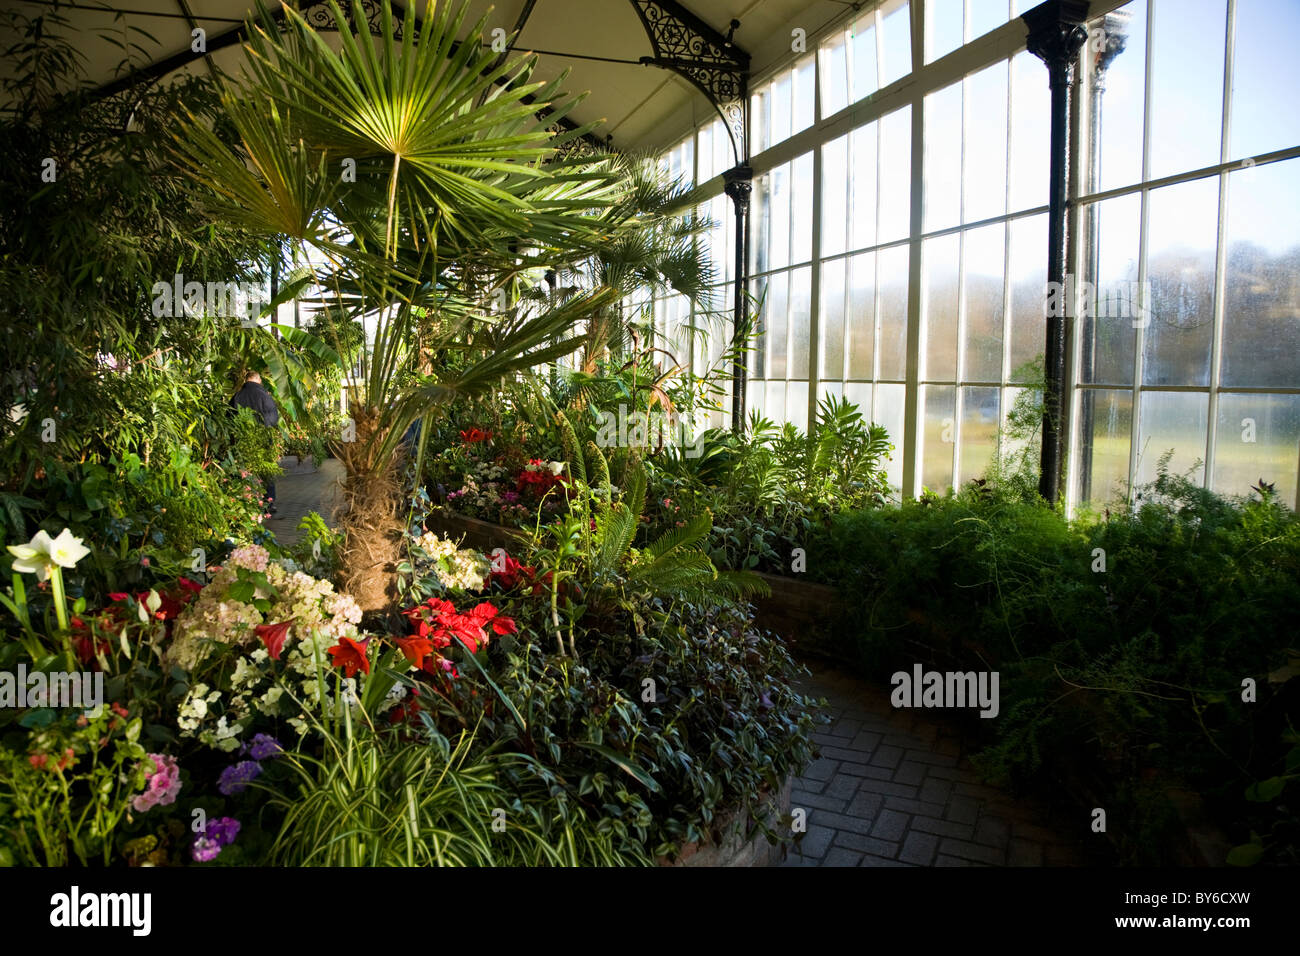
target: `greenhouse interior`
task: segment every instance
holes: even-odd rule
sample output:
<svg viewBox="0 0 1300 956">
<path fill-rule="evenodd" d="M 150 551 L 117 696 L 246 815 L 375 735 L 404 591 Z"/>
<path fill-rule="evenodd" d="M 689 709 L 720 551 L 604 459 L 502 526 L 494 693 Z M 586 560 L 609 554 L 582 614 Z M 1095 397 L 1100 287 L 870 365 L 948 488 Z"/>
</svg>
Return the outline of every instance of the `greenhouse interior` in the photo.
<svg viewBox="0 0 1300 956">
<path fill-rule="evenodd" d="M 0 335 L 0 866 L 92 869 L 383 866 L 1046 868 L 1090 872 L 1213 867 L 1240 881 L 1300 863 L 1300 121 L 1294 77 L 1295 0 L 159 0 L 8 0 L 0 5 Z M 73 890 L 52 925 L 97 925 Z"/>
</svg>

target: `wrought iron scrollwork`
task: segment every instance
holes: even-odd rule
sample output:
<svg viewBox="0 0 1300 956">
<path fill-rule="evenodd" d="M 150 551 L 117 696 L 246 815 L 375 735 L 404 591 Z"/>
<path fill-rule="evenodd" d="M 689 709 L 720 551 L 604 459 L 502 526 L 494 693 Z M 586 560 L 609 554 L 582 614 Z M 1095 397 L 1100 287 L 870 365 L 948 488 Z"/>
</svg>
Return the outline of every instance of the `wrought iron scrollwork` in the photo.
<svg viewBox="0 0 1300 956">
<path fill-rule="evenodd" d="M 673 0 L 631 0 L 649 36 L 655 55 L 642 58 L 642 62 L 673 70 L 687 79 L 703 92 L 722 117 L 732 139 L 737 165 L 743 165 L 748 159 L 748 145 L 746 139 L 749 57 L 715 29 Z"/>
<path fill-rule="evenodd" d="M 318 2 L 303 8 L 301 12 L 305 20 L 315 29 L 338 32 L 339 26 L 333 13 L 329 6 L 322 2 Z M 382 36 L 382 14 L 380 0 L 361 0 L 360 5 L 366 18 L 368 30 L 375 36 Z M 350 0 L 343 0 L 339 5 L 349 26 L 355 30 Z M 398 40 L 402 39 L 402 21 L 398 15 L 398 11 L 394 9 L 393 26 L 393 38 Z"/>
</svg>

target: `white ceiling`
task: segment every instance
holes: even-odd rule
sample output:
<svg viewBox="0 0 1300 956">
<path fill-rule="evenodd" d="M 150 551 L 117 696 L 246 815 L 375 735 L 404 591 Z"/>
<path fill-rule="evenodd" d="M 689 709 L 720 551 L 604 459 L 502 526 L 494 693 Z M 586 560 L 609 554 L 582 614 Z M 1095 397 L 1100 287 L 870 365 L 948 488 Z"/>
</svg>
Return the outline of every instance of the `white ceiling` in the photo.
<svg viewBox="0 0 1300 956">
<path fill-rule="evenodd" d="M 677 73 L 634 62 L 654 51 L 630 0 L 539 0 L 514 45 L 515 50 L 539 51 L 538 75 L 547 79 L 569 69 L 568 90 L 589 93 L 572 117 L 579 122 L 603 121 L 601 135 L 611 135 L 616 148 L 665 145 L 714 113 L 703 94 Z M 191 49 L 190 15 L 210 40 L 236 27 L 255 2 L 238 0 L 59 0 L 59 9 L 75 28 L 89 79 L 99 86 L 121 76 L 128 51 L 132 68 L 157 63 Z M 734 17 L 742 22 L 734 37 L 736 45 L 752 55 L 751 72 L 757 74 L 790 56 L 791 29 L 802 26 L 810 38 L 831 21 L 851 14 L 851 5 L 834 0 L 686 0 L 681 4 L 723 34 Z M 487 13 L 489 26 L 511 31 L 528 0 L 470 0 L 471 22 Z M 211 59 L 220 69 L 238 74 L 242 52 L 237 45 L 212 52 Z M 0 0 L 0 5 L 33 15 L 50 10 L 55 0 Z M 632 61 L 615 63 L 578 59 L 565 53 Z M 204 71 L 208 67 L 200 57 L 178 72 Z M 10 75 L 11 63 L 0 64 L 0 75 Z M 9 39 L 0 37 L 0 49 L 9 46 Z M 126 52 L 112 41 L 132 46 Z"/>
</svg>

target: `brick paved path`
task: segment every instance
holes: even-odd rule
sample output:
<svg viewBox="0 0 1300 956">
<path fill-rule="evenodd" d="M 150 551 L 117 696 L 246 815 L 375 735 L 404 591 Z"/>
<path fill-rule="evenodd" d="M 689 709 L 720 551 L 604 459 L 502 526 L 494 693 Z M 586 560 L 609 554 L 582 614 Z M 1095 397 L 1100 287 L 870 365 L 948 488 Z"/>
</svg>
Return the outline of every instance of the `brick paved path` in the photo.
<svg viewBox="0 0 1300 956">
<path fill-rule="evenodd" d="M 341 481 L 345 473 L 341 462 L 335 459 L 325 459 L 317 470 L 309 458 L 301 463 L 292 457 L 280 460 L 286 474 L 276 480 L 277 512 L 265 525 L 275 536 L 281 546 L 292 546 L 299 539 L 298 523 L 309 511 L 317 511 L 330 523 L 335 509 L 341 501 Z"/>
<path fill-rule="evenodd" d="M 813 677 L 802 689 L 814 697 L 826 697 L 833 722 L 814 737 L 822 754 L 794 785 L 790 806 L 807 810 L 807 830 L 783 866 L 878 866 L 1081 865 L 1086 862 L 1085 839 L 1104 840 L 1090 833 L 1085 814 L 1068 824 L 1039 805 L 982 784 L 965 758 L 961 738 L 931 712 L 892 708 L 887 687 L 881 688 L 823 667 L 812 666 Z M 1063 836 L 1070 828 L 1078 835 L 1072 839 Z"/>
</svg>

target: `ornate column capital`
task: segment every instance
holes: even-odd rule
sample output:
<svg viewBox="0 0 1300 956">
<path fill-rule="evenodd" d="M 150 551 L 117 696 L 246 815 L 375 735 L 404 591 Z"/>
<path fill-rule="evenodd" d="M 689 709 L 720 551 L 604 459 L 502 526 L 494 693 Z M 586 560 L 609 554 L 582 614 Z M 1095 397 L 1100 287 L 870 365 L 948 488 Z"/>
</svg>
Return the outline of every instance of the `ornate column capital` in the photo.
<svg viewBox="0 0 1300 956">
<path fill-rule="evenodd" d="M 741 165 L 728 170 L 723 173 L 724 181 L 724 191 L 738 206 L 749 207 L 752 191 L 753 168 L 747 165 Z"/>
<path fill-rule="evenodd" d="M 1089 5 L 1088 0 L 1048 0 L 1023 14 L 1022 18 L 1028 27 L 1027 49 L 1048 66 L 1051 86 L 1071 81 L 1079 50 L 1088 37 L 1086 22 Z"/>
</svg>

